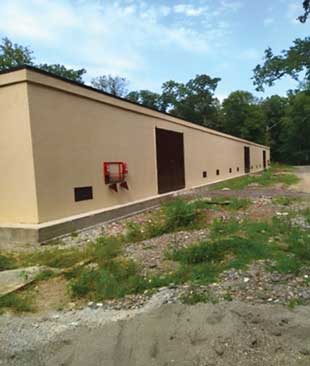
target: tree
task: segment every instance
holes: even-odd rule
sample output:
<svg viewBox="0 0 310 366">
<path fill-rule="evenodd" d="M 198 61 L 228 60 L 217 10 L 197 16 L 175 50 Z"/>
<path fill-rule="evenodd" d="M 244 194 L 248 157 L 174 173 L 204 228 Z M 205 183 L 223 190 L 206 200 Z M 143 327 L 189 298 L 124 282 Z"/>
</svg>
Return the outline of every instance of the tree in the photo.
<svg viewBox="0 0 310 366">
<path fill-rule="evenodd" d="M 274 95 L 262 101 L 261 106 L 264 115 L 265 125 L 266 125 L 267 143 L 271 147 L 272 160 L 279 161 L 285 161 L 285 156 L 283 156 L 281 148 L 282 144 L 282 137 L 285 132 L 284 123 L 283 123 L 286 113 L 288 105 L 288 98 L 279 96 L 278 95 Z"/>
<path fill-rule="evenodd" d="M 164 104 L 160 94 L 147 90 L 143 90 L 139 91 L 133 91 L 128 94 L 126 98 L 132 101 L 148 107 L 150 107 L 158 110 L 164 112 L 166 111 L 166 107 Z"/>
<path fill-rule="evenodd" d="M 103 91 L 118 97 L 124 97 L 126 96 L 128 92 L 127 87 L 129 83 L 128 82 L 125 78 L 117 76 L 108 75 L 104 75 L 92 79 L 91 83 L 93 87 L 101 91 Z"/>
<path fill-rule="evenodd" d="M 298 18 L 301 23 L 305 23 L 306 22 L 308 17 L 310 14 L 310 0 L 304 0 L 303 2 L 304 14 L 298 17 Z"/>
<path fill-rule="evenodd" d="M 162 89 L 162 102 L 171 113 L 181 118 L 209 127 L 215 128 L 217 124 L 217 111 L 218 101 L 215 97 L 214 94 L 218 84 L 221 79 L 219 78 L 213 78 L 205 74 L 200 75 L 196 75 L 196 77 L 190 80 L 185 84 L 176 82 L 171 80 L 163 84 Z"/>
<path fill-rule="evenodd" d="M 83 82 L 82 77 L 87 71 L 84 69 L 75 70 L 73 69 L 67 69 L 65 66 L 57 64 L 52 65 L 44 64 L 35 65 L 34 61 L 33 52 L 29 47 L 25 47 L 17 44 L 13 44 L 8 38 L 3 38 L 3 42 L 0 46 L 0 71 L 9 69 L 14 67 L 27 65 L 31 66 L 35 66 L 41 69 L 52 73 L 59 76 L 81 83 Z"/>
<path fill-rule="evenodd" d="M 79 83 L 83 83 L 83 81 L 82 76 L 86 73 L 86 69 L 80 69 L 76 70 L 67 68 L 63 65 L 57 64 L 50 64 L 52 65 L 46 64 L 41 64 L 36 66 L 42 70 L 43 70 L 59 76 Z"/>
<path fill-rule="evenodd" d="M 266 143 L 266 128 L 263 111 L 260 105 L 253 95 L 246 91 L 234 91 L 224 100 L 222 105 L 223 123 L 222 127 L 224 132 L 242 138 L 254 141 L 262 144 Z"/>
<path fill-rule="evenodd" d="M 282 135 L 282 145 L 281 150 L 286 162 L 293 164 L 310 164 L 310 138 L 309 140 L 310 132 L 310 96 L 309 92 L 300 92 L 289 97 L 289 105 L 283 121 L 284 125 L 284 129 Z"/>
<path fill-rule="evenodd" d="M 13 44 L 8 38 L 3 38 L 2 43 L 0 46 L 0 71 L 2 71 L 15 67 L 23 65 L 33 65 L 33 51 L 28 48 L 17 44 Z"/>
<path fill-rule="evenodd" d="M 306 37 L 305 39 L 296 39 L 288 50 L 283 50 L 281 55 L 273 55 L 271 48 L 265 49 L 264 65 L 257 65 L 254 70 L 254 83 L 258 91 L 264 91 L 264 85 L 272 86 L 276 80 L 278 80 L 284 76 L 291 76 L 294 80 L 299 80 L 299 76 L 301 72 L 305 73 L 303 82 L 309 83 L 310 79 L 310 37 Z"/>
</svg>

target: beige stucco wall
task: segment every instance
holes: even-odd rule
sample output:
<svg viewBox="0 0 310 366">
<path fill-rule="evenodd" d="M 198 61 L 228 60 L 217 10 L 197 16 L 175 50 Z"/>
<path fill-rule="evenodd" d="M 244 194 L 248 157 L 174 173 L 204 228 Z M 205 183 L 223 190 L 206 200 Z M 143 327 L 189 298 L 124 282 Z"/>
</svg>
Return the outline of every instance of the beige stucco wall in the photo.
<svg viewBox="0 0 310 366">
<path fill-rule="evenodd" d="M 227 136 L 139 106 L 129 103 L 44 75 L 31 71 L 27 71 L 29 107 L 36 182 L 36 190 L 38 205 L 38 213 L 37 222 L 42 222 L 115 206 L 158 195 L 155 138 L 155 127 L 182 132 L 184 136 L 185 170 L 186 188 L 189 188 L 244 174 L 244 159 L 243 152 L 244 146 L 250 146 L 252 172 L 262 170 L 262 146 Z M 121 190 L 117 193 L 110 190 L 104 182 L 101 164 L 105 161 L 119 161 L 127 161 L 129 169 L 128 183 L 129 191 Z M 94 199 L 80 202 L 74 202 L 74 187 L 92 186 Z M 35 218 L 26 216 L 22 219 L 32 223 Z M 208 178 L 203 178 L 202 173 L 205 169 L 208 173 Z M 220 176 L 216 175 L 216 169 L 220 169 Z M 28 154 L 27 159 L 32 160 Z M 232 167 L 232 173 L 228 172 Z M 17 179 L 11 176 L 11 180 Z"/>
<path fill-rule="evenodd" d="M 34 223 L 38 222 L 37 202 L 36 198 L 35 183 L 30 125 L 27 92 L 27 83 L 19 83 L 8 86 L 0 86 L 0 175 L 0 223 Z M 25 73 L 20 72 L 20 76 L 24 76 Z"/>
</svg>

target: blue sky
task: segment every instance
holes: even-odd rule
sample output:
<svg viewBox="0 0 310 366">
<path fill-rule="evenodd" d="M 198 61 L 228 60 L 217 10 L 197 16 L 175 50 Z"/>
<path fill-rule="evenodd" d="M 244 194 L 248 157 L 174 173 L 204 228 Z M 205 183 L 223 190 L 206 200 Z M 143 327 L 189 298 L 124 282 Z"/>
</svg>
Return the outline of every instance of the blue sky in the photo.
<svg viewBox="0 0 310 366">
<path fill-rule="evenodd" d="M 261 60 L 265 49 L 270 45 L 276 53 L 290 46 L 295 38 L 309 36 L 310 22 L 303 25 L 296 21 L 296 17 L 302 13 L 302 0 L 176 0 L 168 1 L 148 0 L 0 0 L 0 38 L 7 36 L 15 42 L 29 46 L 34 50 L 37 62 L 58 63 L 77 68 L 83 67 L 88 70 L 86 81 L 97 75 L 110 74 L 124 76 L 130 81 L 129 90 L 146 89 L 158 91 L 163 82 L 171 79 L 185 82 L 197 74 L 205 73 L 222 79 L 217 90 L 217 96 L 222 99 L 235 89 L 255 91 L 251 80 L 252 70 Z M 284 95 L 287 89 L 296 87 L 296 83 L 289 79 L 279 82 L 274 88 L 267 88 L 265 93 L 256 93 L 259 97 L 277 93 Z"/>
</svg>

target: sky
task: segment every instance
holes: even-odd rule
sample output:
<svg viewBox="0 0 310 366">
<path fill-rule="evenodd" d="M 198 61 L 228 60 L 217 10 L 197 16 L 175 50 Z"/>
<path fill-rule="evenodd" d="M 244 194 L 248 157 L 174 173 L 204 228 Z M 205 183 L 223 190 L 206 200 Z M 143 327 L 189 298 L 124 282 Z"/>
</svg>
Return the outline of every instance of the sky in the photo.
<svg viewBox="0 0 310 366">
<path fill-rule="evenodd" d="M 88 71 L 84 79 L 88 84 L 93 77 L 109 74 L 123 76 L 130 81 L 129 90 L 147 89 L 159 92 L 163 82 L 170 80 L 185 82 L 199 74 L 204 74 L 221 78 L 216 94 L 221 101 L 234 90 L 247 90 L 261 97 L 277 94 L 284 95 L 288 89 L 293 89 L 298 85 L 289 78 L 280 81 L 273 88 L 266 88 L 265 93 L 256 93 L 251 79 L 254 67 L 261 62 L 265 49 L 270 46 L 276 54 L 288 48 L 294 39 L 309 36 L 310 22 L 301 25 L 296 19 L 302 12 L 302 0 L 150 0 L 0 0 L 0 38 L 7 37 L 16 43 L 28 46 L 33 50 L 37 63 L 59 63 L 74 68 L 84 68 Z"/>
</svg>

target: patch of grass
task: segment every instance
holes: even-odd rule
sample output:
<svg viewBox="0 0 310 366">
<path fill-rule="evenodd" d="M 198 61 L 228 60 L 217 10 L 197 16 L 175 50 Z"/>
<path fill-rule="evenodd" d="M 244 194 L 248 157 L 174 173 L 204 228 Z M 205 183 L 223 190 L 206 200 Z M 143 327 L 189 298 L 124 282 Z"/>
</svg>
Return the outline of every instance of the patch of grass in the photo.
<svg viewBox="0 0 310 366">
<path fill-rule="evenodd" d="M 16 313 L 28 312 L 33 311 L 32 300 L 32 298 L 28 295 L 13 293 L 12 293 L 1 297 L 0 298 L 0 313 L 4 312 L 6 310 L 10 310 Z"/>
<path fill-rule="evenodd" d="M 304 305 L 304 301 L 301 299 L 291 299 L 291 301 L 290 299 L 288 303 L 288 307 L 291 311 L 292 310 L 296 307 L 302 305 Z"/>
<path fill-rule="evenodd" d="M 136 242 L 140 241 L 144 239 L 144 235 L 142 231 L 142 225 L 132 221 L 128 221 L 126 225 L 127 232 L 126 233 L 126 241 L 131 242 Z"/>
<path fill-rule="evenodd" d="M 139 276 L 137 266 L 133 261 L 123 260 L 121 261 L 115 259 L 107 262 L 106 266 L 100 268 L 96 270 L 84 270 L 77 278 L 72 281 L 71 286 L 72 293 L 76 297 L 87 297 L 92 299 L 99 300 L 118 298 L 125 296 L 127 294 L 135 293 L 145 288 L 143 278 Z"/>
<path fill-rule="evenodd" d="M 272 199 L 273 203 L 284 206 L 289 206 L 299 200 L 299 197 L 280 196 L 279 196 L 277 197 L 275 197 Z"/>
<path fill-rule="evenodd" d="M 16 265 L 16 260 L 11 256 L 10 255 L 6 255 L 0 254 L 0 271 L 8 270 L 16 268 L 17 264 Z"/>
<path fill-rule="evenodd" d="M 309 224 L 310 224 L 310 208 L 306 208 L 306 209 L 301 212 L 301 213 L 304 217 L 306 222 Z"/>
<path fill-rule="evenodd" d="M 288 173 L 279 174 L 279 167 L 272 167 L 260 174 L 254 175 L 248 175 L 230 180 L 226 182 L 222 182 L 212 186 L 211 190 L 218 190 L 222 189 L 226 187 L 235 190 L 242 190 L 250 184 L 255 183 L 264 186 L 275 185 L 273 184 L 281 183 L 287 186 L 295 184 L 299 182 L 299 178 L 295 175 L 291 173 L 287 172 Z"/>
<path fill-rule="evenodd" d="M 143 224 L 139 224 L 132 222 L 128 222 L 127 227 L 127 233 L 125 239 L 128 242 L 135 242 L 151 238 L 160 236 L 164 234 L 184 229 L 190 230 L 199 227 L 200 221 L 200 216 L 199 209 L 192 203 L 179 199 L 177 199 L 162 205 L 161 209 L 154 214 L 149 221 Z"/>
<path fill-rule="evenodd" d="M 218 303 L 218 299 L 212 294 L 210 292 L 206 292 L 202 293 L 194 290 L 190 292 L 181 296 L 180 299 L 183 304 L 192 305 L 194 305 L 200 303 L 211 303 L 215 304 Z"/>
<path fill-rule="evenodd" d="M 55 272 L 51 270 L 47 269 L 42 271 L 36 276 L 35 280 L 38 281 L 45 281 L 49 279 L 50 279 L 55 276 Z"/>
<path fill-rule="evenodd" d="M 221 208 L 234 211 L 235 210 L 239 210 L 248 208 L 252 202 L 248 199 L 235 197 L 215 197 L 211 199 L 213 200 L 205 200 L 201 199 L 193 201 L 192 204 L 195 208 L 200 209 L 217 209 Z"/>
<path fill-rule="evenodd" d="M 81 261 L 87 256 L 87 252 L 83 250 L 73 249 L 67 249 L 49 248 L 51 249 L 39 250 L 35 251 L 31 253 L 20 255 L 19 262 L 21 266 L 25 266 L 40 265 L 55 268 L 68 268 Z"/>
</svg>

